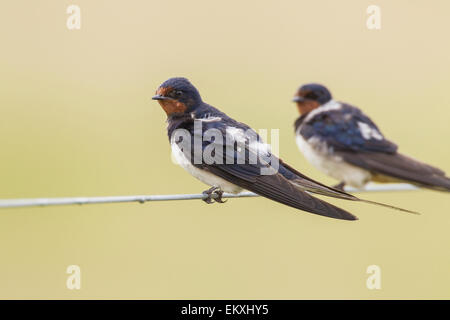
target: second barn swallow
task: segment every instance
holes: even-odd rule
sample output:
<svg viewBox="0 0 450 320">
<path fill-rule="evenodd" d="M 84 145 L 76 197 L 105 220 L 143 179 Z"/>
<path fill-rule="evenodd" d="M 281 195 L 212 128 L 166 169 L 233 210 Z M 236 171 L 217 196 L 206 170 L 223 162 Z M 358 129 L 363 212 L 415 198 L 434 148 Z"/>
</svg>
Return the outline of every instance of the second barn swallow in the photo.
<svg viewBox="0 0 450 320">
<path fill-rule="evenodd" d="M 301 86 L 298 90 L 293 100 L 297 105 L 300 116 L 295 123 L 296 140 L 299 148 L 309 162 L 323 172 L 335 178 L 341 182 L 334 187 L 342 190 L 346 184 L 360 189 L 370 181 L 379 182 L 407 182 L 421 187 L 444 191 L 450 191 L 450 179 L 446 177 L 444 171 L 399 153 L 397 145 L 385 138 L 376 124 L 358 108 L 351 105 L 333 100 L 331 93 L 324 85 L 312 83 Z"/>
<path fill-rule="evenodd" d="M 211 203 L 211 193 L 217 194 L 216 201 L 221 202 L 222 192 L 239 193 L 244 189 L 249 190 L 262 196 L 289 206 L 312 213 L 337 219 L 352 220 L 357 219 L 353 214 L 312 196 L 308 193 L 314 193 L 354 201 L 366 201 L 344 192 L 324 185 L 307 177 L 274 156 L 256 133 L 248 126 L 229 117 L 224 113 L 203 101 L 197 89 L 185 78 L 171 78 L 160 85 L 152 99 L 157 100 L 167 115 L 169 141 L 172 147 L 172 153 L 178 164 L 195 177 L 213 187 L 203 193 L 209 194 L 206 202 Z M 214 161 L 205 161 L 202 157 L 213 149 Z M 252 156 L 261 152 L 265 158 L 256 157 L 257 161 L 251 161 Z M 200 139 L 200 144 L 195 145 L 195 139 Z M 270 158 L 276 160 L 270 162 L 265 159 Z M 222 137 L 232 136 L 230 140 Z M 270 174 L 261 173 L 265 170 Z M 277 162 L 277 169 L 273 164 Z"/>
</svg>

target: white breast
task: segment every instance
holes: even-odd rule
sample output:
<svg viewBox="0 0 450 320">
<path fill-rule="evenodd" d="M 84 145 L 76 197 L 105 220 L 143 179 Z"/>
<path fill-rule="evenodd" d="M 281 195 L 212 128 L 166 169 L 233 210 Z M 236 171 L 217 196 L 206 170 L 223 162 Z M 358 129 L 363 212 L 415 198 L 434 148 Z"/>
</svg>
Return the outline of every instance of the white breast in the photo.
<svg viewBox="0 0 450 320">
<path fill-rule="evenodd" d="M 331 154 L 326 145 L 314 137 L 307 140 L 307 142 L 297 131 L 296 136 L 296 141 L 300 150 L 308 161 L 318 169 L 324 173 L 331 176 L 341 182 L 343 181 L 347 184 L 357 188 L 362 188 L 371 179 L 371 175 L 369 171 L 357 167 L 344 162 L 341 157 Z"/>
<path fill-rule="evenodd" d="M 220 187 L 224 191 L 230 193 L 238 193 L 242 191 L 242 188 L 223 179 L 215 175 L 204 170 L 199 169 L 194 166 L 186 157 L 182 150 L 178 146 L 176 143 L 171 143 L 172 149 L 172 158 L 174 162 L 182 167 L 193 176 L 208 185 L 216 187 Z"/>
</svg>

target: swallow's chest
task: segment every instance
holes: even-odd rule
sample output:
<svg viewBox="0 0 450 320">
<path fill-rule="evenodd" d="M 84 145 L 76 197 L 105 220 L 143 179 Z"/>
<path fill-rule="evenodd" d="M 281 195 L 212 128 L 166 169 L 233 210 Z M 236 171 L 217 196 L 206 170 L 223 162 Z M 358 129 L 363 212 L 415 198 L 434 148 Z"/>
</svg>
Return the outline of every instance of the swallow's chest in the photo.
<svg viewBox="0 0 450 320">
<path fill-rule="evenodd" d="M 297 133 L 296 136 L 296 140 L 298 147 L 309 162 L 318 169 L 324 173 L 331 176 L 340 181 L 343 181 L 350 185 L 360 188 L 369 180 L 371 175 L 368 171 L 346 163 L 342 158 L 332 153 L 325 143 L 316 138 L 305 139 L 301 134 Z"/>
<path fill-rule="evenodd" d="M 194 122 L 190 115 L 183 115 L 182 116 L 169 118 L 167 122 L 167 132 L 169 139 L 170 142 L 172 138 L 175 135 L 182 133 L 192 135 L 192 133 L 194 126 Z"/>
<path fill-rule="evenodd" d="M 313 138 L 308 138 L 304 136 L 300 133 L 301 127 L 296 133 L 296 142 L 298 147 L 308 161 L 317 167 L 321 169 L 326 166 L 329 161 L 337 160 L 331 153 L 327 146 L 325 142 L 321 142 L 319 139 Z"/>
<path fill-rule="evenodd" d="M 172 155 L 172 161 L 176 164 L 180 165 L 184 169 L 193 176 L 204 183 L 211 186 L 220 187 L 223 191 L 231 193 L 238 193 L 242 191 L 242 188 L 227 181 L 203 169 L 201 169 L 193 165 L 191 161 L 176 142 L 171 141 Z"/>
</svg>

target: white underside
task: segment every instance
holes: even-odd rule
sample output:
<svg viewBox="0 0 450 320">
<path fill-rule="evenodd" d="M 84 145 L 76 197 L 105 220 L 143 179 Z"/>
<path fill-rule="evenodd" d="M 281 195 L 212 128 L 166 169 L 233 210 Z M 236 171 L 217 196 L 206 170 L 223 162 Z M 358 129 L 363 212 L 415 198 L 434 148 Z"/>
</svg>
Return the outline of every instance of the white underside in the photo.
<svg viewBox="0 0 450 320">
<path fill-rule="evenodd" d="M 186 157 L 182 151 L 176 143 L 171 143 L 172 149 L 172 156 L 175 162 L 183 168 L 193 176 L 204 183 L 213 187 L 219 187 L 222 191 L 230 193 L 240 193 L 242 190 L 242 188 L 223 179 L 219 177 L 204 170 L 199 169 L 194 166 Z"/>
<path fill-rule="evenodd" d="M 310 138 L 307 142 L 298 132 L 296 135 L 296 141 L 300 150 L 311 164 L 324 173 L 338 180 L 338 181 L 343 182 L 356 188 L 362 188 L 371 179 L 371 175 L 369 171 L 357 167 L 344 162 L 341 157 L 331 154 L 325 145 L 314 138 Z"/>
</svg>

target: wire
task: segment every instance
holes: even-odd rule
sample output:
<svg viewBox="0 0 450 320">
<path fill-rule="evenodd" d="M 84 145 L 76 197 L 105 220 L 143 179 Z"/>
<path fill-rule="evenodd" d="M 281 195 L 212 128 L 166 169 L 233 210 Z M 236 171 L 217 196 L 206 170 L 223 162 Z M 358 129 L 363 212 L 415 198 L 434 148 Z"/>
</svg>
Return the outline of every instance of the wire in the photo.
<svg viewBox="0 0 450 320">
<path fill-rule="evenodd" d="M 200 199 L 204 199 L 208 196 L 204 194 L 176 194 L 172 195 L 147 195 L 125 196 L 90 197 L 55 198 L 18 199 L 8 199 L 0 200 L 0 208 L 34 207 L 39 207 L 63 205 L 80 205 L 91 204 L 114 203 L 119 203 L 136 202 L 143 203 L 151 201 L 171 201 Z M 345 191 L 350 192 L 380 192 L 403 191 L 417 190 L 418 188 L 408 184 L 392 184 L 380 185 L 370 184 L 365 189 L 345 188 Z M 222 198 L 233 198 L 254 197 L 258 197 L 259 195 L 249 192 L 243 192 L 238 194 L 234 194 L 224 193 Z M 216 193 L 211 195 L 213 199 L 217 197 Z"/>
</svg>

